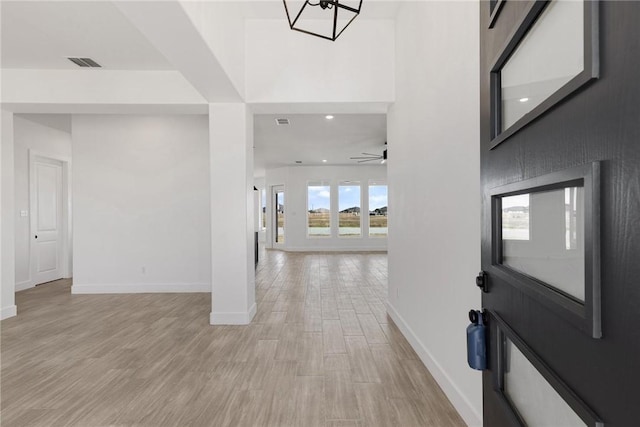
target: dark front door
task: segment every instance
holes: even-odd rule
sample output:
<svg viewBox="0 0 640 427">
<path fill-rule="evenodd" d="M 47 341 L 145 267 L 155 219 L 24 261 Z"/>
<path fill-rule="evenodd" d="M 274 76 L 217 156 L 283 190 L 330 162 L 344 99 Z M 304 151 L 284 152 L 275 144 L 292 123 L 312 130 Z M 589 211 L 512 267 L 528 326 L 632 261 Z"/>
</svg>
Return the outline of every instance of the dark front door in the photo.
<svg viewBox="0 0 640 427">
<path fill-rule="evenodd" d="M 565 2 L 535 2 L 502 0 L 480 2 L 481 74 L 481 175 L 483 197 L 482 266 L 489 282 L 481 300 L 488 319 L 488 368 L 483 374 L 484 425 L 493 427 L 519 425 L 573 426 L 577 425 L 640 426 L 640 1 Z"/>
</svg>

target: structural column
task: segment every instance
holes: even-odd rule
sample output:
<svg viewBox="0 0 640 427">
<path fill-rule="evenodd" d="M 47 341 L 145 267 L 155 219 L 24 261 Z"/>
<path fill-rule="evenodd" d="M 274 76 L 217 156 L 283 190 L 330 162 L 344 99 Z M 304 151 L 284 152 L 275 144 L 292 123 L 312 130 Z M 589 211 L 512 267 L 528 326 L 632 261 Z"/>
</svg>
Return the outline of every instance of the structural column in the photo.
<svg viewBox="0 0 640 427">
<path fill-rule="evenodd" d="M 256 313 L 255 292 L 254 248 L 254 209 L 253 174 L 253 117 L 244 103 L 217 103 L 209 105 L 209 121 L 211 200 L 212 310 L 210 316 L 210 324 L 216 325 L 249 324 Z"/>
<path fill-rule="evenodd" d="M 1 204 L 0 235 L 0 252 L 1 256 L 0 273 L 1 284 L 0 289 L 0 319 L 16 316 L 15 293 L 15 250 L 14 246 L 15 238 L 14 225 L 15 221 L 14 180 L 14 138 L 13 125 L 14 113 L 2 110 L 1 125 L 0 168 L 1 179 L 0 200 Z"/>
</svg>

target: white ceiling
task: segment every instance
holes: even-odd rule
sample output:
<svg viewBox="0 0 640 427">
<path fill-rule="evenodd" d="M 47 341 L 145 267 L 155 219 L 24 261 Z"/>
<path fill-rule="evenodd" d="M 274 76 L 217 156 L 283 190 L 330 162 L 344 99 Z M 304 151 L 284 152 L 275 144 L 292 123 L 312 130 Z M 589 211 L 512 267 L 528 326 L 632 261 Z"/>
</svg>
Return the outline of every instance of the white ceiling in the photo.
<svg viewBox="0 0 640 427">
<path fill-rule="evenodd" d="M 7 1 L 3 0 L 1 4 L 2 10 L 2 68 L 60 69 L 79 69 L 79 67 L 66 59 L 66 57 L 88 57 L 93 59 L 106 69 L 121 70 L 169 70 L 174 68 L 165 59 L 110 1 Z"/>
<path fill-rule="evenodd" d="M 255 175 L 262 176 L 265 169 L 296 165 L 295 160 L 302 160 L 302 166 L 319 165 L 359 165 L 356 160 L 350 160 L 349 157 L 359 156 L 364 152 L 379 154 L 385 149 L 386 133 L 386 114 L 335 114 L 333 120 L 327 120 L 324 114 L 266 114 L 254 116 L 254 153 Z M 290 125 L 277 126 L 275 118 L 289 118 Z M 379 165 L 379 162 L 370 162 L 363 165 Z M 328 160 L 324 164 L 321 160 Z"/>
<path fill-rule="evenodd" d="M 0 0 L 2 40 L 2 68 L 57 69 L 80 69 L 65 58 L 71 56 L 92 58 L 106 69 L 119 70 L 170 70 L 174 68 L 111 1 L 12 1 Z M 284 110 L 267 106 L 257 106 L 255 120 L 255 171 L 257 176 L 264 175 L 264 169 L 294 165 L 296 160 L 301 160 L 303 165 L 359 165 L 356 161 L 348 158 L 365 152 L 382 154 L 386 138 L 386 114 L 379 114 L 388 107 L 382 104 L 373 106 L 325 106 L 321 108 L 291 109 L 283 106 L 285 111 L 296 111 L 301 114 L 268 114 Z M 280 19 L 285 21 L 284 8 L 281 0 L 229 1 L 204 0 L 204 3 L 214 3 L 217 12 L 247 19 Z M 360 19 L 392 19 L 396 16 L 400 1 L 365 0 Z M 288 126 L 276 126 L 275 118 L 288 117 L 292 123 Z M 334 111 L 335 119 L 329 122 L 321 111 Z M 355 112 L 368 114 L 346 114 Z"/>
<path fill-rule="evenodd" d="M 222 7 L 227 8 L 245 19 L 286 19 L 285 10 L 282 0 L 227 1 L 209 0 L 203 0 L 203 3 L 208 3 L 217 8 Z M 397 15 L 399 7 L 402 2 L 397 0 L 363 0 L 360 14 L 357 19 L 394 19 Z M 297 6 L 299 11 L 301 4 L 301 0 L 287 0 L 291 11 Z"/>
</svg>

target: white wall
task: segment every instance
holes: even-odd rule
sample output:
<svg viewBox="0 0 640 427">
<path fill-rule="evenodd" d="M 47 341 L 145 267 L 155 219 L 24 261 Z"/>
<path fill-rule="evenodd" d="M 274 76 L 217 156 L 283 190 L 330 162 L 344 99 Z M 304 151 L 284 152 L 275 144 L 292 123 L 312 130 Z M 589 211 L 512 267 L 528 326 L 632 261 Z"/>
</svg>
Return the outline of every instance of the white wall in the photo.
<svg viewBox="0 0 640 427">
<path fill-rule="evenodd" d="M 165 292 L 211 291 L 211 259 L 209 201 L 209 159 L 208 120 L 206 116 L 105 116 L 75 115 L 72 122 L 74 183 L 73 188 L 74 246 L 74 293 L 145 292 Z"/>
<path fill-rule="evenodd" d="M 30 275 L 30 215 L 29 166 L 29 150 L 35 150 L 40 154 L 71 159 L 71 118 L 67 115 L 14 115 L 14 161 L 15 197 L 15 278 L 17 291 L 33 286 Z M 29 211 L 29 216 L 21 217 L 20 211 Z"/>
<path fill-rule="evenodd" d="M 120 104 L 124 105 L 155 104 L 182 105 L 205 104 L 205 100 L 178 71 L 100 70 L 96 72 L 90 69 L 70 70 L 3 69 L 1 79 L 3 90 L 3 103 L 16 104 Z"/>
<path fill-rule="evenodd" d="M 250 103 L 266 102 L 270 103 L 287 102 L 311 103 L 316 102 L 391 102 L 394 98 L 394 20 L 356 20 L 335 43 L 291 30 L 286 20 L 246 20 L 246 101 Z"/>
<path fill-rule="evenodd" d="M 1 129 L 0 154 L 0 174 L 1 178 L 0 189 L 1 214 L 0 219 L 0 250 L 1 254 L 0 271 L 0 320 L 16 315 L 15 296 L 15 265 L 14 242 L 15 237 L 14 230 L 14 182 L 13 178 L 14 170 L 13 146 L 14 142 L 13 114 L 3 109 L 0 125 Z"/>
<path fill-rule="evenodd" d="M 386 166 L 302 166 L 266 170 L 267 204 L 267 224 L 272 224 L 273 198 L 269 197 L 271 187 L 278 185 L 285 185 L 285 243 L 283 249 L 289 251 L 299 251 L 378 250 L 383 251 L 387 249 L 387 238 L 378 237 L 369 238 L 365 226 L 368 220 L 366 210 L 368 195 L 368 184 L 369 180 L 385 181 L 387 177 Z M 307 188 L 308 181 L 329 181 L 331 186 L 331 193 L 332 211 L 337 212 L 338 195 L 337 188 L 339 181 L 357 181 L 361 182 L 362 210 L 366 213 L 362 217 L 362 238 L 341 238 L 334 234 L 332 237 L 312 238 L 307 237 L 307 213 L 308 209 Z M 268 225 L 267 238 L 267 247 L 271 247 L 271 231 Z M 332 219 L 332 227 L 337 228 L 337 214 Z M 393 210 L 390 215 L 394 215 Z"/>
<path fill-rule="evenodd" d="M 180 2 L 185 11 L 215 56 L 240 95 L 244 97 L 245 81 L 245 20 L 242 15 L 243 5 L 234 6 L 233 2 L 223 1 L 216 2 L 181 0 Z"/>
<path fill-rule="evenodd" d="M 391 214 L 389 218 L 389 311 L 454 405 L 469 425 L 481 425 L 482 402 L 481 373 L 467 367 L 465 333 L 468 309 L 480 309 L 481 295 L 473 280 L 480 268 L 479 83 L 479 53 L 478 2 L 444 2 L 415 2 L 403 4 L 396 26 L 396 101 L 388 114 L 388 142 L 391 155 L 388 164 L 388 174 Z"/>
</svg>

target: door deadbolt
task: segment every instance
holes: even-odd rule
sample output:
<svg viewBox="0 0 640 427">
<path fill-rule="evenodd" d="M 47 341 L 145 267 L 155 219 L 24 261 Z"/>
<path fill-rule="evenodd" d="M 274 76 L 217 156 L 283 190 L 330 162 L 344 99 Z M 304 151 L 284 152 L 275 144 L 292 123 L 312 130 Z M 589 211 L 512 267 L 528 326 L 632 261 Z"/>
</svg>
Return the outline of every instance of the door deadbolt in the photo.
<svg viewBox="0 0 640 427">
<path fill-rule="evenodd" d="M 484 293 L 488 292 L 488 276 L 486 272 L 482 271 L 481 270 L 476 278 L 476 285 L 480 288 L 481 288 Z"/>
</svg>

